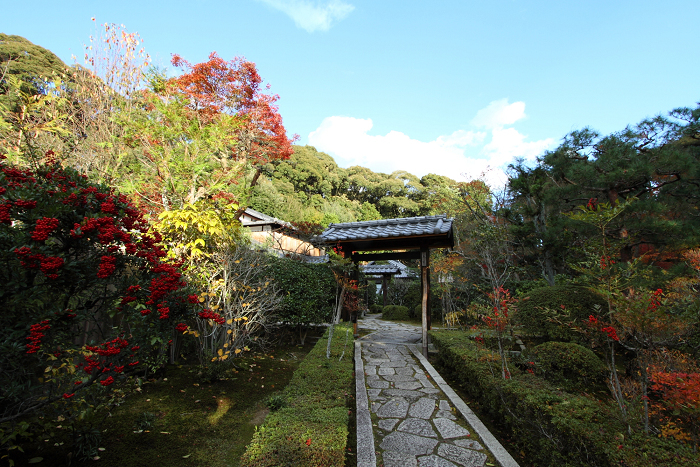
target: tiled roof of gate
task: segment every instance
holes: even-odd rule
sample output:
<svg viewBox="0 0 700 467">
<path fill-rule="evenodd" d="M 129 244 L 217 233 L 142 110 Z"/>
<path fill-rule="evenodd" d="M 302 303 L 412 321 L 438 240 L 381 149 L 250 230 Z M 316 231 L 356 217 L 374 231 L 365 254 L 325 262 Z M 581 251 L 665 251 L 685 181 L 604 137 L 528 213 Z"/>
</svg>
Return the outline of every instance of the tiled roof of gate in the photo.
<svg viewBox="0 0 700 467">
<path fill-rule="evenodd" d="M 395 237 L 403 237 L 444 234 L 449 233 L 454 218 L 448 218 L 444 215 L 379 220 L 336 224 L 332 224 L 321 234 L 321 238 L 327 242 L 377 239 Z"/>
</svg>

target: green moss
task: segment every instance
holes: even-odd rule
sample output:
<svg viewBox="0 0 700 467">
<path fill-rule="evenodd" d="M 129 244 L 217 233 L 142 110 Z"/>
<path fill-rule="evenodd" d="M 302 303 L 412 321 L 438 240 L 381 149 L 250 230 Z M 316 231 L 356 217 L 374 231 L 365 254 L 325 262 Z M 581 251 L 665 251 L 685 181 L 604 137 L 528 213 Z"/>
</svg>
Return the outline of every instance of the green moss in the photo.
<svg viewBox="0 0 700 467">
<path fill-rule="evenodd" d="M 292 346 L 266 354 L 249 355 L 234 360 L 239 370 L 230 370 L 226 380 L 203 384 L 198 365 L 169 366 L 158 378 L 144 383 L 141 391 L 128 396 L 125 403 L 88 420 L 94 426 L 99 427 L 102 437 L 99 465 L 106 467 L 150 467 L 164 465 L 178 467 L 197 466 L 236 467 L 255 432 L 256 424 L 261 424 L 268 410 L 265 403 L 273 394 L 277 394 L 289 383 L 303 356 L 310 350 L 311 346 L 305 348 Z M 33 442 L 31 446 L 25 446 L 26 456 L 16 459 L 16 465 L 26 465 L 28 458 L 43 457 L 42 466 L 49 467 L 65 466 L 71 443 L 69 423 L 65 420 L 52 443 Z M 63 442 L 63 446 L 53 446 L 54 442 Z"/>
</svg>

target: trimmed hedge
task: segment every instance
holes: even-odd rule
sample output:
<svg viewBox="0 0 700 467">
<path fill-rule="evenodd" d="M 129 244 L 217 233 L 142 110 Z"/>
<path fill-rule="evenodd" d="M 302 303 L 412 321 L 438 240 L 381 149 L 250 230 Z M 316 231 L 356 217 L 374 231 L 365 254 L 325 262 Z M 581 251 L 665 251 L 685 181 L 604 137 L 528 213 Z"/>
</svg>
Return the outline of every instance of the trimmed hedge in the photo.
<svg viewBox="0 0 700 467">
<path fill-rule="evenodd" d="M 536 364 L 536 373 L 557 386 L 563 387 L 567 390 L 575 390 L 582 387 L 591 388 L 605 388 L 605 381 L 607 370 L 605 365 L 592 350 L 575 343 L 555 342 L 547 342 L 533 348 L 531 355 Z"/>
<path fill-rule="evenodd" d="M 408 312 L 408 308 L 404 306 L 394 305 L 387 305 L 383 310 L 382 319 L 389 320 L 396 320 L 405 321 L 410 319 Z"/>
<path fill-rule="evenodd" d="M 547 340 L 562 341 L 581 341 L 581 334 L 570 329 L 569 323 L 580 325 L 592 314 L 599 314 L 596 310 L 596 304 L 602 310 L 606 310 L 606 301 L 604 297 L 593 291 L 584 287 L 567 285 L 536 288 L 518 301 L 517 306 L 517 311 L 514 316 L 516 323 L 521 324 L 526 331 L 535 335 L 543 335 Z M 551 318 L 555 318 L 562 323 L 553 322 Z"/>
<path fill-rule="evenodd" d="M 478 404 L 483 415 L 510 432 L 509 442 L 514 452 L 523 451 L 530 465 L 578 467 L 591 466 L 607 467 L 618 466 L 636 467 L 662 465 L 689 467 L 698 465 L 700 458 L 685 446 L 670 439 L 662 439 L 636 432 L 628 436 L 626 427 L 615 416 L 613 404 L 559 390 L 548 382 L 534 375 L 513 370 L 513 378 L 507 381 L 500 378 L 498 371 L 493 374 L 490 367 L 498 368 L 497 358 L 489 363 L 488 351 L 479 351 L 469 335 L 459 331 L 431 331 L 432 342 L 438 347 L 437 363 L 444 375 L 451 374 L 464 392 Z"/>
<path fill-rule="evenodd" d="M 374 314 L 378 313 L 382 313 L 384 308 L 383 305 L 377 304 L 373 304 L 369 307 L 370 313 Z"/>
<path fill-rule="evenodd" d="M 333 313 L 336 282 L 328 264 L 310 264 L 287 258 L 271 258 L 271 271 L 276 286 L 280 288 L 283 299 L 277 315 L 282 322 L 294 325 L 306 326 L 329 322 Z"/>
<path fill-rule="evenodd" d="M 348 431 L 349 415 L 347 405 L 349 395 L 353 394 L 354 345 L 352 329 L 344 325 L 336 325 L 333 338 L 330 359 L 326 358 L 328 330 L 299 366 L 283 393 L 284 403 L 282 408 L 268 414 L 263 425 L 257 429 L 241 460 L 241 467 L 303 466 L 316 467 L 340 467 L 344 466 Z M 344 351 L 343 359 L 338 360 Z"/>
</svg>

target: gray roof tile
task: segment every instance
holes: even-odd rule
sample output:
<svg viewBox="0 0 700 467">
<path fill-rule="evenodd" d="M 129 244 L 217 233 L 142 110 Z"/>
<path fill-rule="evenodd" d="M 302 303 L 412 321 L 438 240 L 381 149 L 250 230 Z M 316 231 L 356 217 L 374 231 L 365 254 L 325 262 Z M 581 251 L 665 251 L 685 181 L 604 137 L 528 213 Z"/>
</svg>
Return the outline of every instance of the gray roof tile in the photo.
<svg viewBox="0 0 700 467">
<path fill-rule="evenodd" d="M 381 265 L 375 264 L 370 265 L 365 265 L 360 267 L 363 273 L 367 275 L 392 274 L 397 274 L 400 272 L 400 268 L 394 265 L 387 265 L 383 264 Z"/>
<path fill-rule="evenodd" d="M 445 234 L 451 230 L 453 219 L 444 215 L 425 216 L 405 218 L 335 224 L 331 224 L 320 236 L 323 241 L 330 243 L 340 241 L 362 240 L 395 237 L 402 237 Z"/>
</svg>

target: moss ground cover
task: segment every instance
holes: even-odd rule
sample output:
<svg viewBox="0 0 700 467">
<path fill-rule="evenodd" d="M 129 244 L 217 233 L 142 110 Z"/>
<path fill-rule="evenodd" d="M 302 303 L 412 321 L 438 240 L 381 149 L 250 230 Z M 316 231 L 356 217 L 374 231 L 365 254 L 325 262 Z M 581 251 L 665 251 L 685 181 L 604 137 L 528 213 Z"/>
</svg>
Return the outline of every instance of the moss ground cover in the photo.
<svg viewBox="0 0 700 467">
<path fill-rule="evenodd" d="M 87 460 L 79 463 L 73 454 L 72 465 L 131 466 L 238 466 L 245 447 L 253 437 L 256 425 L 261 425 L 269 410 L 266 403 L 270 398 L 280 394 L 307 353 L 313 348 L 313 343 L 305 346 L 282 346 L 265 353 L 252 353 L 233 361 L 240 369 L 227 372 L 228 379 L 205 384 L 196 365 L 170 365 L 155 378 L 143 384 L 142 389 L 127 397 L 126 402 L 98 420 L 93 420 L 101 435 L 99 461 Z M 31 446 L 25 446 L 26 455 L 16 459 L 16 465 L 26 465 L 29 459 L 44 458 L 37 466 L 68 466 L 69 447 L 71 443 L 71 431 L 57 422 L 59 438 L 51 440 L 52 445 L 36 439 Z M 89 436 L 85 443 L 91 443 Z"/>
<path fill-rule="evenodd" d="M 354 412 L 353 367 L 353 357 L 354 345 L 352 337 L 352 328 L 345 325 L 337 325 L 331 347 L 331 359 L 326 359 L 327 333 L 319 341 L 299 367 L 283 394 L 286 405 L 268 416 L 263 426 L 258 429 L 244 456 L 241 465 L 247 467 L 298 466 L 312 467 L 316 466 L 333 467 L 345 466 L 346 459 L 349 417 Z"/>
</svg>

